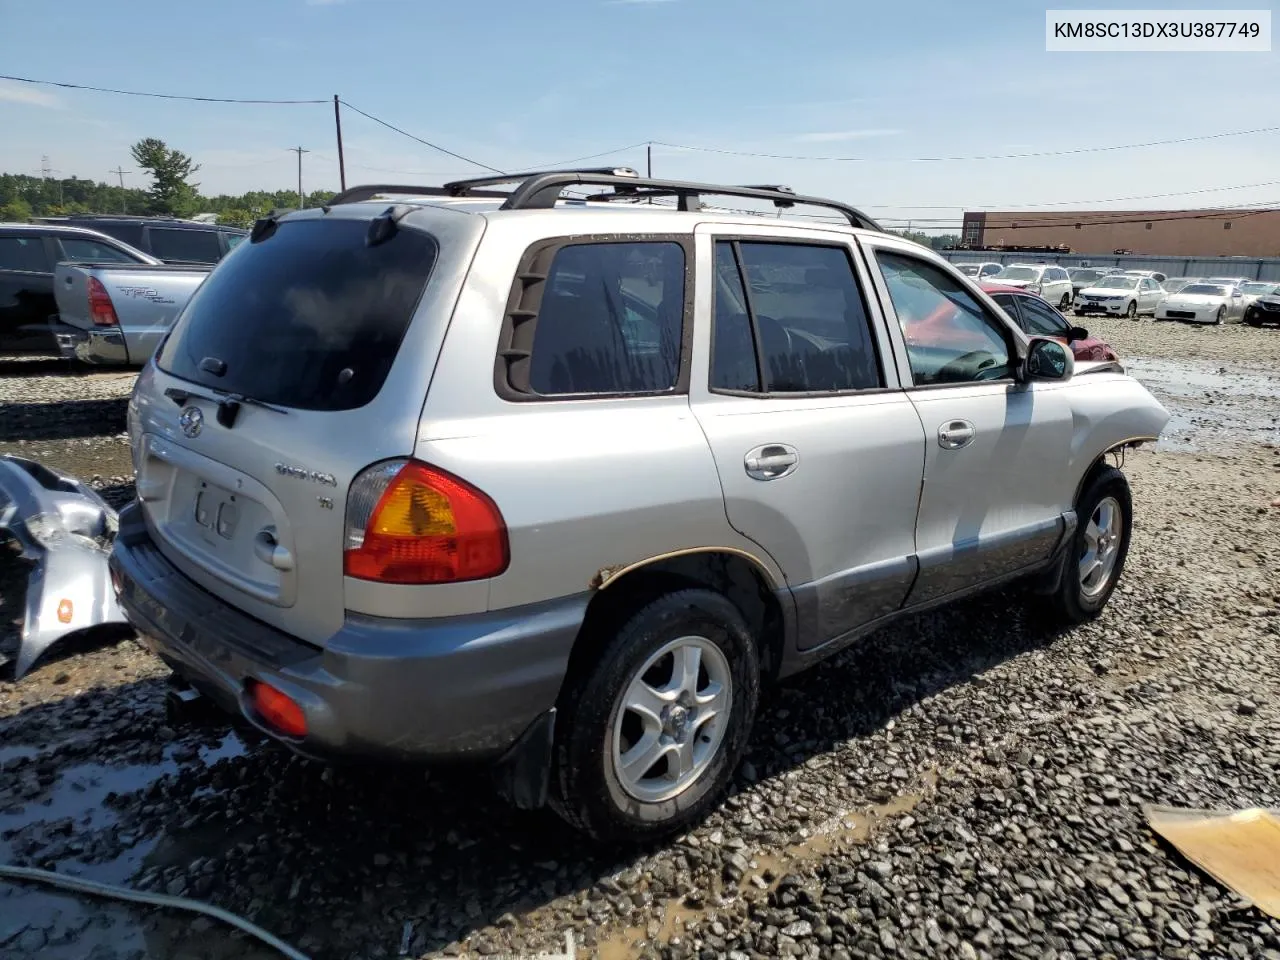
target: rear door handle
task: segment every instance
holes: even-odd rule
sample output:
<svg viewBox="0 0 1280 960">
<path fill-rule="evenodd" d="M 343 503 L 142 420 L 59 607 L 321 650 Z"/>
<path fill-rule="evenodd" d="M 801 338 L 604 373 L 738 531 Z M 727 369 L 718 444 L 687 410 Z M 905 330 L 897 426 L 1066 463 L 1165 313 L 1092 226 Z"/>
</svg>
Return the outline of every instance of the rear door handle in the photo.
<svg viewBox="0 0 1280 960">
<path fill-rule="evenodd" d="M 969 444 L 976 437 L 976 429 L 972 423 L 966 420 L 953 420 L 941 425 L 938 430 L 938 444 L 945 449 L 959 449 Z"/>
<path fill-rule="evenodd" d="M 799 463 L 798 452 L 790 445 L 773 443 L 760 446 L 749 451 L 744 457 L 744 466 L 748 475 L 757 480 L 773 480 L 786 476 L 795 471 Z"/>
</svg>

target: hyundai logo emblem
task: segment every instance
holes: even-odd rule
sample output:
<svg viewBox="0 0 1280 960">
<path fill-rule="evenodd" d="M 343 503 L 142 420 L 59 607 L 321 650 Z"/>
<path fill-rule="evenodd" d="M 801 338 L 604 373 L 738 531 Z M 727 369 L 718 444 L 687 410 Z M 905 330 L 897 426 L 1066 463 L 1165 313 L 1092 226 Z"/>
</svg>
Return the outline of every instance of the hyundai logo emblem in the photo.
<svg viewBox="0 0 1280 960">
<path fill-rule="evenodd" d="M 183 409 L 179 417 L 178 423 L 185 436 L 189 438 L 197 437 L 201 432 L 204 418 L 201 409 L 193 405 Z"/>
</svg>

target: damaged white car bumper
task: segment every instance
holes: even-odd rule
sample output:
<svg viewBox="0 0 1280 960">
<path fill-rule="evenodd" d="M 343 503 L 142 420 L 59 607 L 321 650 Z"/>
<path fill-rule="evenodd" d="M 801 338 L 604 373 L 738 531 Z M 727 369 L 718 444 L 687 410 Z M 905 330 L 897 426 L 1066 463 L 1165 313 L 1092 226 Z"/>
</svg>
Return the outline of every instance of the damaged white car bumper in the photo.
<svg viewBox="0 0 1280 960">
<path fill-rule="evenodd" d="M 72 633 L 108 624 L 126 624 L 111 583 L 107 560 L 117 527 L 117 513 L 94 491 L 79 480 L 24 458 L 8 455 L 0 457 L 0 529 L 7 529 L 22 547 L 22 556 L 35 564 L 29 578 L 21 640 L 14 677 L 21 678 L 51 645 Z"/>
</svg>

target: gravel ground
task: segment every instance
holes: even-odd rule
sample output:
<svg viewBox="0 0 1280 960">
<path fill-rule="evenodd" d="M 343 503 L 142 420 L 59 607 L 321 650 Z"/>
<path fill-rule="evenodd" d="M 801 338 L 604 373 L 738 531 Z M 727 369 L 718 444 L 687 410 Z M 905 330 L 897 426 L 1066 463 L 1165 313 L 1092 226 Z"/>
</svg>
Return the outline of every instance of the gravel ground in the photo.
<svg viewBox="0 0 1280 960">
<path fill-rule="evenodd" d="M 1280 958 L 1280 924 L 1245 906 L 1154 838 L 1142 819 L 1142 803 L 1218 808 L 1280 805 L 1280 578 L 1280 378 L 1280 331 L 1090 320 L 1174 411 L 1177 438 L 1127 458 L 1138 518 L 1126 576 L 1102 619 L 1061 634 L 1046 628 L 1016 589 L 906 621 L 766 695 L 748 756 L 725 807 L 688 835 L 649 849 L 591 849 L 549 814 L 515 813 L 495 799 L 479 771 L 330 768 L 303 760 L 222 721 L 173 729 L 163 712 L 164 671 L 132 642 L 64 651 L 19 684 L 0 681 L 0 859 L 205 899 L 245 915 L 319 958 L 553 952 L 572 930 L 580 957 L 1031 957 Z M 218 925 L 0 883 L 0 957 L 268 957 Z M 0 561 L 0 654 L 13 647 L 24 569 Z M 75 380 L 53 377 L 38 398 L 76 402 Z M 118 446 L 116 414 L 102 407 L 100 441 Z M 129 485 L 105 473 L 96 484 L 125 499 Z M 15 431 L 6 402 L 0 430 Z"/>
</svg>

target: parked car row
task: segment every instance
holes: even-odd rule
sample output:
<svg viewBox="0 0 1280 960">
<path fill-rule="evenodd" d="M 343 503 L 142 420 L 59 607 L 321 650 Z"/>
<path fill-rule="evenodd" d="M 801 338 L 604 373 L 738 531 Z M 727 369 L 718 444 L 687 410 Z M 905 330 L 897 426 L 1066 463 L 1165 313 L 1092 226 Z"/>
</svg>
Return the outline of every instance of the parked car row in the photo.
<svg viewBox="0 0 1280 960">
<path fill-rule="evenodd" d="M 143 363 L 150 352 L 130 353 L 126 348 L 127 327 L 116 320 L 117 310 L 148 329 L 168 329 L 198 281 L 191 283 L 189 277 L 203 278 L 209 269 L 248 235 L 246 231 L 223 226 L 164 218 L 79 216 L 21 224 L 0 224 L 0 353 L 55 354 L 98 363 Z M 109 266 L 129 281 L 113 292 L 103 287 L 99 278 L 81 278 L 61 268 L 90 265 Z M 153 342 L 138 349 L 155 349 Z"/>
</svg>

